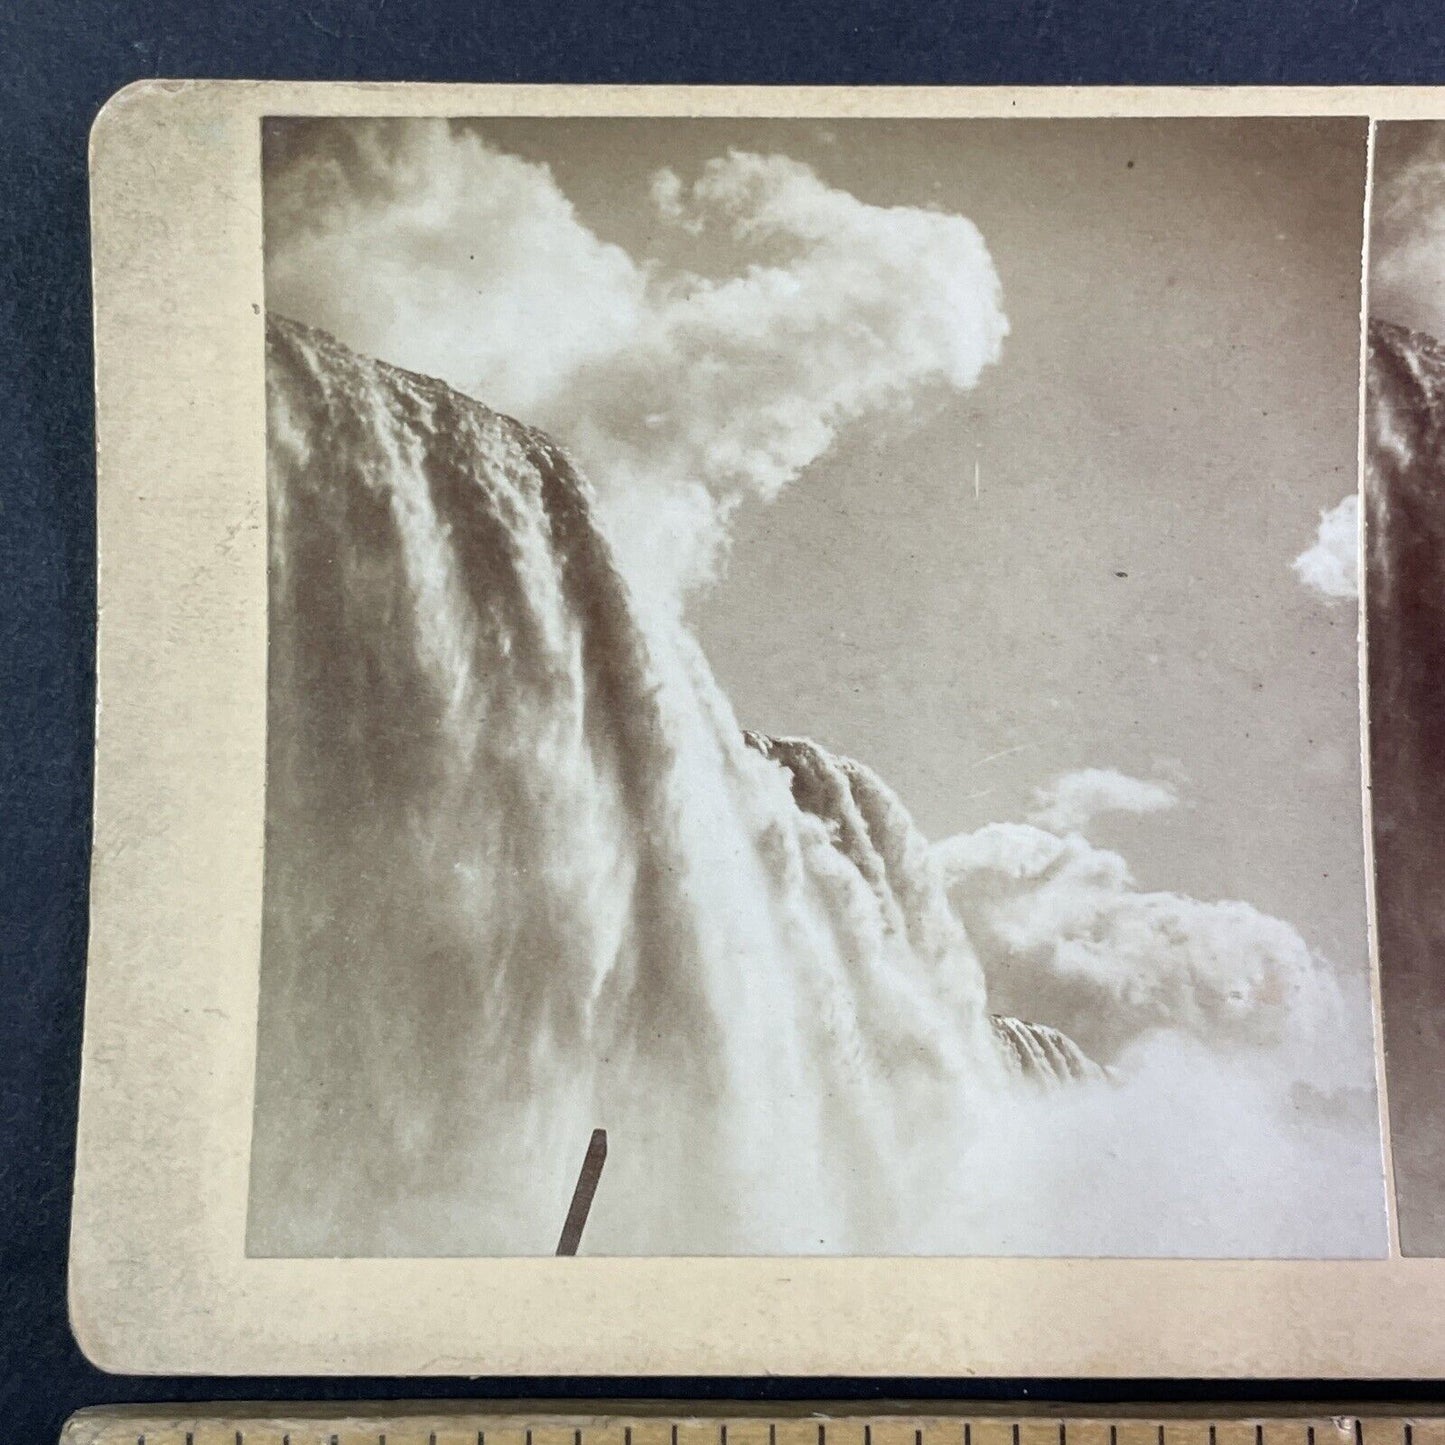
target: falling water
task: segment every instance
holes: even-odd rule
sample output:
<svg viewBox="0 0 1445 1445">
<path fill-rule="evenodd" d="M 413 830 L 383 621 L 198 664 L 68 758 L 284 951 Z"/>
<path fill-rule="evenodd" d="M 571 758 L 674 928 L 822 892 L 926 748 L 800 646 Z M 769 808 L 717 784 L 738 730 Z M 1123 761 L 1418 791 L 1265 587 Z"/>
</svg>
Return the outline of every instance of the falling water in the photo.
<svg viewBox="0 0 1445 1445">
<path fill-rule="evenodd" d="M 590 1129 L 607 1127 L 612 1152 L 587 1239 L 592 1250 L 746 1252 L 907 1248 L 935 1206 L 910 1207 L 974 1132 L 979 1112 L 1022 1066 L 1042 1082 L 1088 1074 L 1083 1058 L 1051 1032 L 990 1023 L 979 965 L 908 813 L 874 774 L 807 741 L 744 735 L 697 648 L 672 614 L 639 604 L 594 521 L 591 492 L 551 440 L 430 380 L 355 356 L 323 335 L 277 319 L 269 327 L 271 629 L 266 894 L 250 1245 L 255 1253 L 532 1252 L 551 1250 Z"/>
<path fill-rule="evenodd" d="M 1057 1029 L 1004 1016 L 994 1015 L 992 1021 L 997 1035 L 1004 1044 L 1011 1060 L 1021 1076 L 1036 1081 L 1058 1084 L 1103 1080 L 1108 1077 L 1107 1071 L 1085 1054 L 1073 1041 Z"/>
</svg>

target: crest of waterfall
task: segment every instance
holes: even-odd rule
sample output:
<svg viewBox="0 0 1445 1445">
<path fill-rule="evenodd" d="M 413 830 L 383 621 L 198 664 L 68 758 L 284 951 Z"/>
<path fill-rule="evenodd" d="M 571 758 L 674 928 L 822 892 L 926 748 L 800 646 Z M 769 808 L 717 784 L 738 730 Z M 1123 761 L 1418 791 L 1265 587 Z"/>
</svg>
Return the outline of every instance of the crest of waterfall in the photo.
<svg viewBox="0 0 1445 1445">
<path fill-rule="evenodd" d="M 1001 1015 L 991 1015 L 991 1024 L 1021 1076 L 1045 1087 L 1058 1086 L 1081 1082 L 1103 1081 L 1109 1077 L 1108 1070 L 1091 1059 L 1066 1035 L 1054 1028 Z"/>
</svg>

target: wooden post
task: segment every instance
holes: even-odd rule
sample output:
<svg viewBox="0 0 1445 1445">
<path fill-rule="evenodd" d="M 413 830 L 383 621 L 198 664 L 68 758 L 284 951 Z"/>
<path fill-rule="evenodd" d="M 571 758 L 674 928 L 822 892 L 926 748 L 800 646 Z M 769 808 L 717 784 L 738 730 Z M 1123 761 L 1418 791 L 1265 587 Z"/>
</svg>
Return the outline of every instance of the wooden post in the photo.
<svg viewBox="0 0 1445 1445">
<path fill-rule="evenodd" d="M 576 1255 L 607 1154 L 607 1137 L 605 1129 L 593 1129 L 556 1251 L 557 1256 Z"/>
</svg>

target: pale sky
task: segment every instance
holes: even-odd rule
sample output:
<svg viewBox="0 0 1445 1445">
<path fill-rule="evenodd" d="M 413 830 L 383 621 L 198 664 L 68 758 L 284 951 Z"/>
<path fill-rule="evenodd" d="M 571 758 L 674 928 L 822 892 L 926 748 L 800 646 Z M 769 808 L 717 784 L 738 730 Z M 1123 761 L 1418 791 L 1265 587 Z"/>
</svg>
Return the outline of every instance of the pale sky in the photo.
<svg viewBox="0 0 1445 1445">
<path fill-rule="evenodd" d="M 1033 789 L 1077 768 L 1111 768 L 1176 789 L 1178 808 L 1095 821 L 1090 836 L 1125 853 L 1143 886 L 1246 900 L 1294 924 L 1310 943 L 1347 966 L 1363 967 L 1365 940 L 1358 759 L 1356 608 L 1305 589 L 1290 563 L 1313 540 L 1321 513 L 1355 487 L 1364 124 L 1356 120 L 1103 122 L 547 121 L 469 122 L 495 148 L 547 165 L 584 225 L 634 258 L 721 276 L 735 267 L 724 240 L 660 227 L 649 185 L 662 167 L 688 181 L 729 148 L 791 157 L 868 205 L 930 207 L 968 217 L 981 229 L 999 275 L 1011 334 L 973 391 L 931 393 L 906 414 L 854 423 L 774 501 L 741 504 L 724 577 L 688 603 L 693 626 L 744 727 L 809 735 L 876 768 L 934 839 L 1031 812 Z"/>
</svg>

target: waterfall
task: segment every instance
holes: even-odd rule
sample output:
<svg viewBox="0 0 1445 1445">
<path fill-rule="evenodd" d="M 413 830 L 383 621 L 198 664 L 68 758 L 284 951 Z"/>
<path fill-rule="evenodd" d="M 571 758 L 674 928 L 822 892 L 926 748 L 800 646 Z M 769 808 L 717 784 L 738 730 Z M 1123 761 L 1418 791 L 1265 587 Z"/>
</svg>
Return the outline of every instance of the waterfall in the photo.
<svg viewBox="0 0 1445 1445">
<path fill-rule="evenodd" d="M 808 742 L 746 736 L 679 618 L 633 593 L 597 523 L 591 489 L 550 439 L 431 380 L 354 355 L 320 332 L 272 319 L 268 336 L 271 609 L 266 884 L 250 1244 L 255 1253 L 532 1252 L 551 1250 L 589 1131 L 605 1126 L 612 1151 L 587 1236 L 594 1251 L 752 1252 L 899 1248 L 922 1227 L 910 1200 L 966 1142 L 1025 1054 L 998 1047 L 977 959 L 905 809 L 869 770 Z M 1026 1066 L 1063 1078 L 1063 1048 L 1040 1035 Z"/>
<path fill-rule="evenodd" d="M 1107 1079 L 1108 1072 L 1085 1054 L 1072 1040 L 1055 1028 L 1000 1015 L 992 1015 L 991 1021 L 998 1037 L 1004 1043 L 1011 1061 L 1023 1077 L 1044 1086 L 1053 1086 Z"/>
<path fill-rule="evenodd" d="M 621 567 L 588 484 L 550 438 L 430 379 L 353 353 L 325 334 L 275 317 L 268 322 L 269 649 L 265 881 L 247 1251 L 255 1256 L 544 1255 L 554 1251 L 593 1130 L 608 1140 L 582 1247 L 591 1254 L 1345 1251 L 1373 1247 L 1378 1231 L 1378 1144 L 1364 1091 L 1310 1105 L 1262 1027 L 1208 1040 L 1168 1032 L 1202 1013 L 1155 1011 L 1104 1069 L 1054 1026 L 994 1016 L 975 938 L 1033 960 L 1051 920 L 1148 971 L 1139 919 L 1096 927 L 1056 897 L 1080 869 L 1128 908 L 1127 879 L 1088 860 L 1086 844 L 1024 829 L 1055 850 L 1031 869 L 1001 868 L 981 838 L 939 851 L 875 772 L 808 739 L 744 731 L 680 614 Z M 1218 1174 L 1228 1209 L 1213 1214 L 1171 1194 L 1195 1155 Z M 1295 996 L 1248 983 L 1231 1009 L 1280 1008 Z M 970 924 L 972 878 L 1008 913 Z M 1015 917 L 1031 888 L 1054 890 L 1024 934 Z M 1168 912 L 1175 954 L 1192 913 Z M 1302 942 L 1299 988 L 1317 986 Z"/>
</svg>

